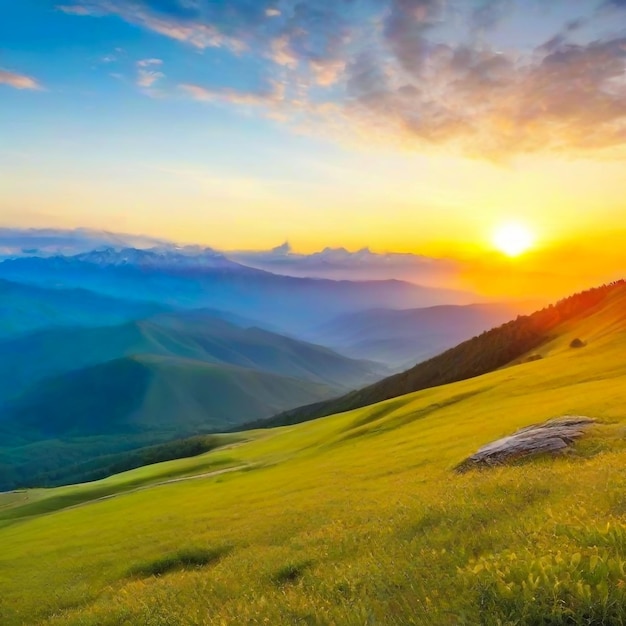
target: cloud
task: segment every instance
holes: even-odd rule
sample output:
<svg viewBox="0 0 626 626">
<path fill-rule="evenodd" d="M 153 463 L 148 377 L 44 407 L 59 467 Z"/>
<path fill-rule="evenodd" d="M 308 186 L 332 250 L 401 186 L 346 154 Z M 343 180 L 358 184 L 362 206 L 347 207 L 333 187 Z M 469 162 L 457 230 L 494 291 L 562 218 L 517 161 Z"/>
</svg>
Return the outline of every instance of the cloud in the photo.
<svg viewBox="0 0 626 626">
<path fill-rule="evenodd" d="M 79 5 L 57 5 L 56 9 L 70 15 L 87 16 L 93 14 L 92 10 L 87 7 Z"/>
<path fill-rule="evenodd" d="M 113 247 L 119 249 L 129 247 L 134 247 L 142 249 L 165 245 L 165 240 L 139 235 L 116 234 L 88 229 L 65 230 L 49 229 L 25 229 L 0 227 L 0 258 L 5 257 L 38 256 L 73 255 L 104 247 Z"/>
<path fill-rule="evenodd" d="M 137 62 L 137 66 L 143 68 L 153 66 L 160 66 L 164 63 L 161 59 L 153 58 L 146 58 L 148 59 L 144 59 Z"/>
<path fill-rule="evenodd" d="M 427 37 L 428 31 L 436 25 L 437 21 L 442 19 L 444 4 L 442 0 L 391 0 L 389 15 L 386 21 L 384 32 L 387 44 L 403 68 L 410 73 L 417 73 L 428 54 L 431 45 Z"/>
<path fill-rule="evenodd" d="M 585 24 L 584 20 L 571 21 L 547 42 L 540 42 L 531 52 L 501 51 L 485 43 L 460 42 L 455 44 L 438 42 L 433 35 L 438 23 L 445 18 L 446 6 L 436 0 L 394 0 L 384 25 L 384 35 L 394 59 L 381 62 L 381 55 L 363 55 L 349 66 L 348 92 L 351 97 L 348 116 L 374 133 L 395 137 L 406 144 L 451 146 L 469 155 L 498 159 L 514 154 L 542 151 L 587 152 L 626 145 L 626 37 L 599 39 L 577 44 L 570 42 L 570 36 Z M 480 4 L 472 14 L 476 26 L 491 27 L 495 21 L 483 11 L 497 10 L 494 2 Z M 503 10 L 503 2 L 498 2 L 497 11 Z"/>
<path fill-rule="evenodd" d="M 276 64 L 294 69 L 298 66 L 299 61 L 298 57 L 291 47 L 291 43 L 289 37 L 285 35 L 278 37 L 271 42 L 269 56 Z"/>
<path fill-rule="evenodd" d="M 137 81 L 137 85 L 144 88 L 149 88 L 153 86 L 156 82 L 165 77 L 165 73 L 143 69 L 139 69 L 138 74 Z"/>
<path fill-rule="evenodd" d="M 0 83 L 20 90 L 41 90 L 42 88 L 40 84 L 33 78 L 29 76 L 5 70 L 0 69 Z"/>
<path fill-rule="evenodd" d="M 340 79 L 346 68 L 346 62 L 341 59 L 324 59 L 314 60 L 316 59 L 310 61 L 310 68 L 315 78 L 316 84 L 323 87 L 327 87 L 336 84 Z"/>
<path fill-rule="evenodd" d="M 355 280 L 380 280 L 395 279 L 436 286 L 455 282 L 462 269 L 460 262 L 450 259 L 441 259 L 414 254 L 388 253 L 376 253 L 366 248 L 352 252 L 342 248 L 328 248 L 312 254 L 301 254 L 293 251 L 288 242 L 271 250 L 265 251 L 239 251 L 227 253 L 230 258 L 248 266 L 273 272 L 292 276 Z"/>
<path fill-rule="evenodd" d="M 151 0 L 145 2 L 141 0 L 87 0 L 81 4 L 71 5 L 59 5 L 57 9 L 72 15 L 99 17 L 110 15 L 116 15 L 128 23 L 147 29 L 172 39 L 187 43 L 194 47 L 201 49 L 225 47 L 235 51 L 242 51 L 246 45 L 236 37 L 230 36 L 222 32 L 219 27 L 209 22 L 198 21 L 198 13 L 192 7 L 194 3 L 180 2 L 173 0 Z"/>
<path fill-rule="evenodd" d="M 115 15 L 130 23 L 201 49 L 214 48 L 227 48 L 238 54 L 260 45 L 266 48 L 265 55 L 269 58 L 276 57 L 280 64 L 287 64 L 287 57 L 281 57 L 281 47 L 288 56 L 288 48 L 301 60 L 322 62 L 337 54 L 348 36 L 349 26 L 346 15 L 364 0 L 340 0 L 336 3 L 329 3 L 324 0 L 284 0 L 279 9 L 274 0 L 85 0 L 71 5 L 59 5 L 58 9 L 69 14 L 91 16 Z M 274 56 L 270 51 L 275 46 Z"/>
<path fill-rule="evenodd" d="M 113 51 L 103 56 L 98 59 L 99 63 L 107 65 L 108 64 L 118 63 L 120 61 L 125 57 L 126 53 L 124 49 L 120 47 L 116 47 Z"/>
<path fill-rule="evenodd" d="M 201 102 L 224 102 L 236 105 L 245 106 L 270 106 L 283 102 L 284 98 L 284 91 L 282 86 L 278 83 L 274 83 L 271 88 L 257 91 L 241 91 L 233 89 L 212 89 L 193 84 L 183 84 L 179 85 L 179 89 L 194 100 Z"/>
<path fill-rule="evenodd" d="M 136 82 L 137 86 L 146 89 L 152 88 L 154 84 L 165 77 L 164 73 L 151 68 L 162 66 L 163 62 L 161 59 L 155 58 L 146 58 L 138 61 L 136 65 L 138 69 Z"/>
<path fill-rule="evenodd" d="M 521 0 L 260 0 L 85 0 L 58 8 L 77 15 L 115 15 L 132 24 L 199 49 L 222 48 L 251 61 L 271 88 L 261 91 L 227 83 L 207 87 L 190 80 L 179 88 L 195 100 L 267 107 L 270 114 L 302 128 L 306 127 L 360 137 L 422 149 L 441 148 L 492 160 L 536 151 L 581 153 L 626 147 L 626 37 L 618 31 L 602 32 L 599 8 L 626 9 L 626 0 L 580 0 L 566 17 L 551 4 Z M 147 58 L 137 80 L 142 87 L 150 87 L 163 76 Z M 505 47 L 496 34 L 505 21 L 512 21 L 520 40 Z"/>
<path fill-rule="evenodd" d="M 472 11 L 470 17 L 472 27 L 478 31 L 488 30 L 492 29 L 502 22 L 507 16 L 511 15 L 515 7 L 515 0 L 482 0 Z"/>
</svg>

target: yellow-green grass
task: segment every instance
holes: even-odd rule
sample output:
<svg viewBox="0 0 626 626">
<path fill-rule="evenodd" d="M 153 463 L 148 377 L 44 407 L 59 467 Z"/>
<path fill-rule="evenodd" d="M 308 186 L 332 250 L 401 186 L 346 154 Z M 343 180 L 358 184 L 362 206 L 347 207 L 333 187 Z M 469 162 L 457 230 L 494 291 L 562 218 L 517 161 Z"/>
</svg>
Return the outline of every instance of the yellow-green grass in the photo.
<svg viewBox="0 0 626 626">
<path fill-rule="evenodd" d="M 26 505 L 0 509 L 0 516 L 12 515 L 11 523 L 0 529 L 0 624 L 160 625 L 231 624 L 626 624 L 626 300 L 618 295 L 592 317 L 568 324 L 551 344 L 540 351 L 544 358 L 449 386 L 428 390 L 356 411 L 274 431 L 251 433 L 250 443 L 145 470 L 158 483 L 163 475 L 205 473 L 227 458 L 230 467 L 247 466 L 244 470 L 144 489 L 80 507 L 35 515 Z M 482 445 L 523 426 L 566 414 L 590 415 L 601 421 L 571 455 L 556 459 L 539 459 L 516 466 L 458 475 L 451 468 Z M 55 490 L 36 494 L 41 504 L 54 500 Z M 581 350 L 568 347 L 575 336 L 589 344 Z M 87 487 L 65 487 L 66 495 Z M 107 480 L 125 481 L 134 472 Z"/>
<path fill-rule="evenodd" d="M 245 465 L 233 458 L 230 451 L 243 443 L 264 435 L 262 431 L 244 433 L 246 434 L 216 435 L 217 449 L 209 453 L 187 458 L 150 465 L 127 471 L 101 480 L 51 489 L 42 489 L 22 490 L 0 493 L 0 527 L 21 519 L 80 505 L 87 502 L 112 497 L 127 492 L 165 483 L 181 481 L 187 478 L 225 472 Z"/>
</svg>

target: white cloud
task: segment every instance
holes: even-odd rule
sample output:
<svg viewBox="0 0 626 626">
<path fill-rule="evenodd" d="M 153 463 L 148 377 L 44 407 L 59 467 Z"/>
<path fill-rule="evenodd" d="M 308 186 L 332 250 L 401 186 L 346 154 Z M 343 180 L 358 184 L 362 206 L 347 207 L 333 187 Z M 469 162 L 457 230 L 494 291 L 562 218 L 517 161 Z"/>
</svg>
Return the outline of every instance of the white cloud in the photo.
<svg viewBox="0 0 626 626">
<path fill-rule="evenodd" d="M 165 74 L 161 72 L 140 69 L 138 73 L 137 81 L 137 85 L 144 88 L 149 88 L 153 86 L 156 82 L 165 77 Z"/>
<path fill-rule="evenodd" d="M 161 59 L 155 58 L 146 58 L 148 59 L 143 59 L 138 61 L 137 64 L 138 67 L 144 67 L 142 68 L 153 66 L 160 66 L 164 63 Z"/>
</svg>

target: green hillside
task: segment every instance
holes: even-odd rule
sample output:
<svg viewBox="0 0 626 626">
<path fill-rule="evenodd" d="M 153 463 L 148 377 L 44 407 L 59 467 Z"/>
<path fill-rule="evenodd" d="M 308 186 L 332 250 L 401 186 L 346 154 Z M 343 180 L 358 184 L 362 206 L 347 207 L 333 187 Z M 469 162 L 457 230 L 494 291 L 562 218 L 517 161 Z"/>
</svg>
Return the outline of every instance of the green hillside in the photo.
<svg viewBox="0 0 626 626">
<path fill-rule="evenodd" d="M 369 362 L 350 359 L 323 347 L 293 339 L 257 328 L 243 328 L 218 317 L 215 312 L 196 311 L 165 314 L 120 325 L 95 328 L 52 328 L 0 343 L 0 399 L 18 396 L 44 378 L 67 373 L 113 360 L 140 354 L 189 359 L 217 365 L 226 365 L 258 370 L 292 378 L 298 378 L 331 387 L 336 394 L 356 388 L 384 376 L 384 368 Z"/>
<path fill-rule="evenodd" d="M 332 390 L 320 384 L 239 367 L 206 364 L 198 361 L 151 356 L 121 359 L 52 378 L 4 408 L 0 421 L 0 488 L 6 489 L 18 484 L 49 484 L 63 467 L 79 464 L 90 458 L 195 434 L 228 429 L 256 417 L 269 416 L 284 408 L 301 403 L 303 398 L 313 400 L 331 396 Z M 79 472 L 69 480 L 83 478 Z"/>
<path fill-rule="evenodd" d="M 87 485 L 0 495 L 0 621 L 4 624 L 96 625 L 145 624 L 427 624 L 564 624 L 626 624 L 626 439 L 626 289 L 614 289 L 592 309 L 552 328 L 541 348 L 542 357 L 471 379 L 417 392 L 372 406 L 296 426 L 246 433 L 249 441 L 187 460 L 155 465 Z M 599 422 L 571 453 L 556 459 L 539 458 L 512 466 L 459 475 L 452 468 L 482 445 L 530 424 L 569 414 L 593 416 Z M 72 505 L 117 491 L 119 496 L 68 509 Z M 169 482 L 196 473 L 199 478 Z M 577 337 L 586 347 L 570 347 Z M 142 489 L 129 492 L 135 482 Z"/>
<path fill-rule="evenodd" d="M 91 327 L 95 326 L 121 324 L 129 320 L 147 317 L 162 312 L 168 308 L 154 303 L 119 299 L 102 295 L 83 289 L 57 289 L 40 287 L 12 282 L 0 279 L 0 340 L 30 333 L 47 327 Z"/>
<path fill-rule="evenodd" d="M 225 442 L 232 443 L 246 438 L 246 436 L 237 434 L 225 435 L 199 435 L 184 439 L 178 439 L 159 444 L 124 451 L 89 459 L 74 465 L 65 465 L 56 471 L 43 476 L 37 476 L 31 481 L 35 484 L 40 484 L 46 479 L 49 484 L 56 484 L 65 485 L 77 482 L 95 481 L 138 468 L 159 463 L 180 459 L 192 458 L 223 446 Z"/>
<path fill-rule="evenodd" d="M 514 320 L 488 331 L 410 369 L 338 398 L 288 411 L 264 422 L 252 423 L 250 427 L 273 427 L 293 424 L 362 407 L 416 391 L 463 380 L 488 373 L 525 357 L 535 359 L 543 357 L 543 346 L 555 335 L 560 325 L 567 322 L 575 323 L 603 307 L 614 293 L 622 293 L 626 287 L 626 282 L 620 281 L 571 296 L 530 315 L 519 316 Z M 526 353 L 542 348 L 538 353 L 531 355 Z"/>
</svg>

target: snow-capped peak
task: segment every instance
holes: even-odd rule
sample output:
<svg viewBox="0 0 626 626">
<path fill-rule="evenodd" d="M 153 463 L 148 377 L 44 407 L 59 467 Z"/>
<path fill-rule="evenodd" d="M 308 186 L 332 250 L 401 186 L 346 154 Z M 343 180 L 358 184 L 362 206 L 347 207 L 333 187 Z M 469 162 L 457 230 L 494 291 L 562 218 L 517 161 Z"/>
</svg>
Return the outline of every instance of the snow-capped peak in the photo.
<svg viewBox="0 0 626 626">
<path fill-rule="evenodd" d="M 79 261 L 96 265 L 121 267 L 123 266 L 160 269 L 229 269 L 242 268 L 239 264 L 229 260 L 224 255 L 212 249 L 190 246 L 181 248 L 175 247 L 162 247 L 147 249 L 125 248 L 121 249 L 111 248 L 105 248 L 82 254 L 74 258 Z"/>
</svg>

